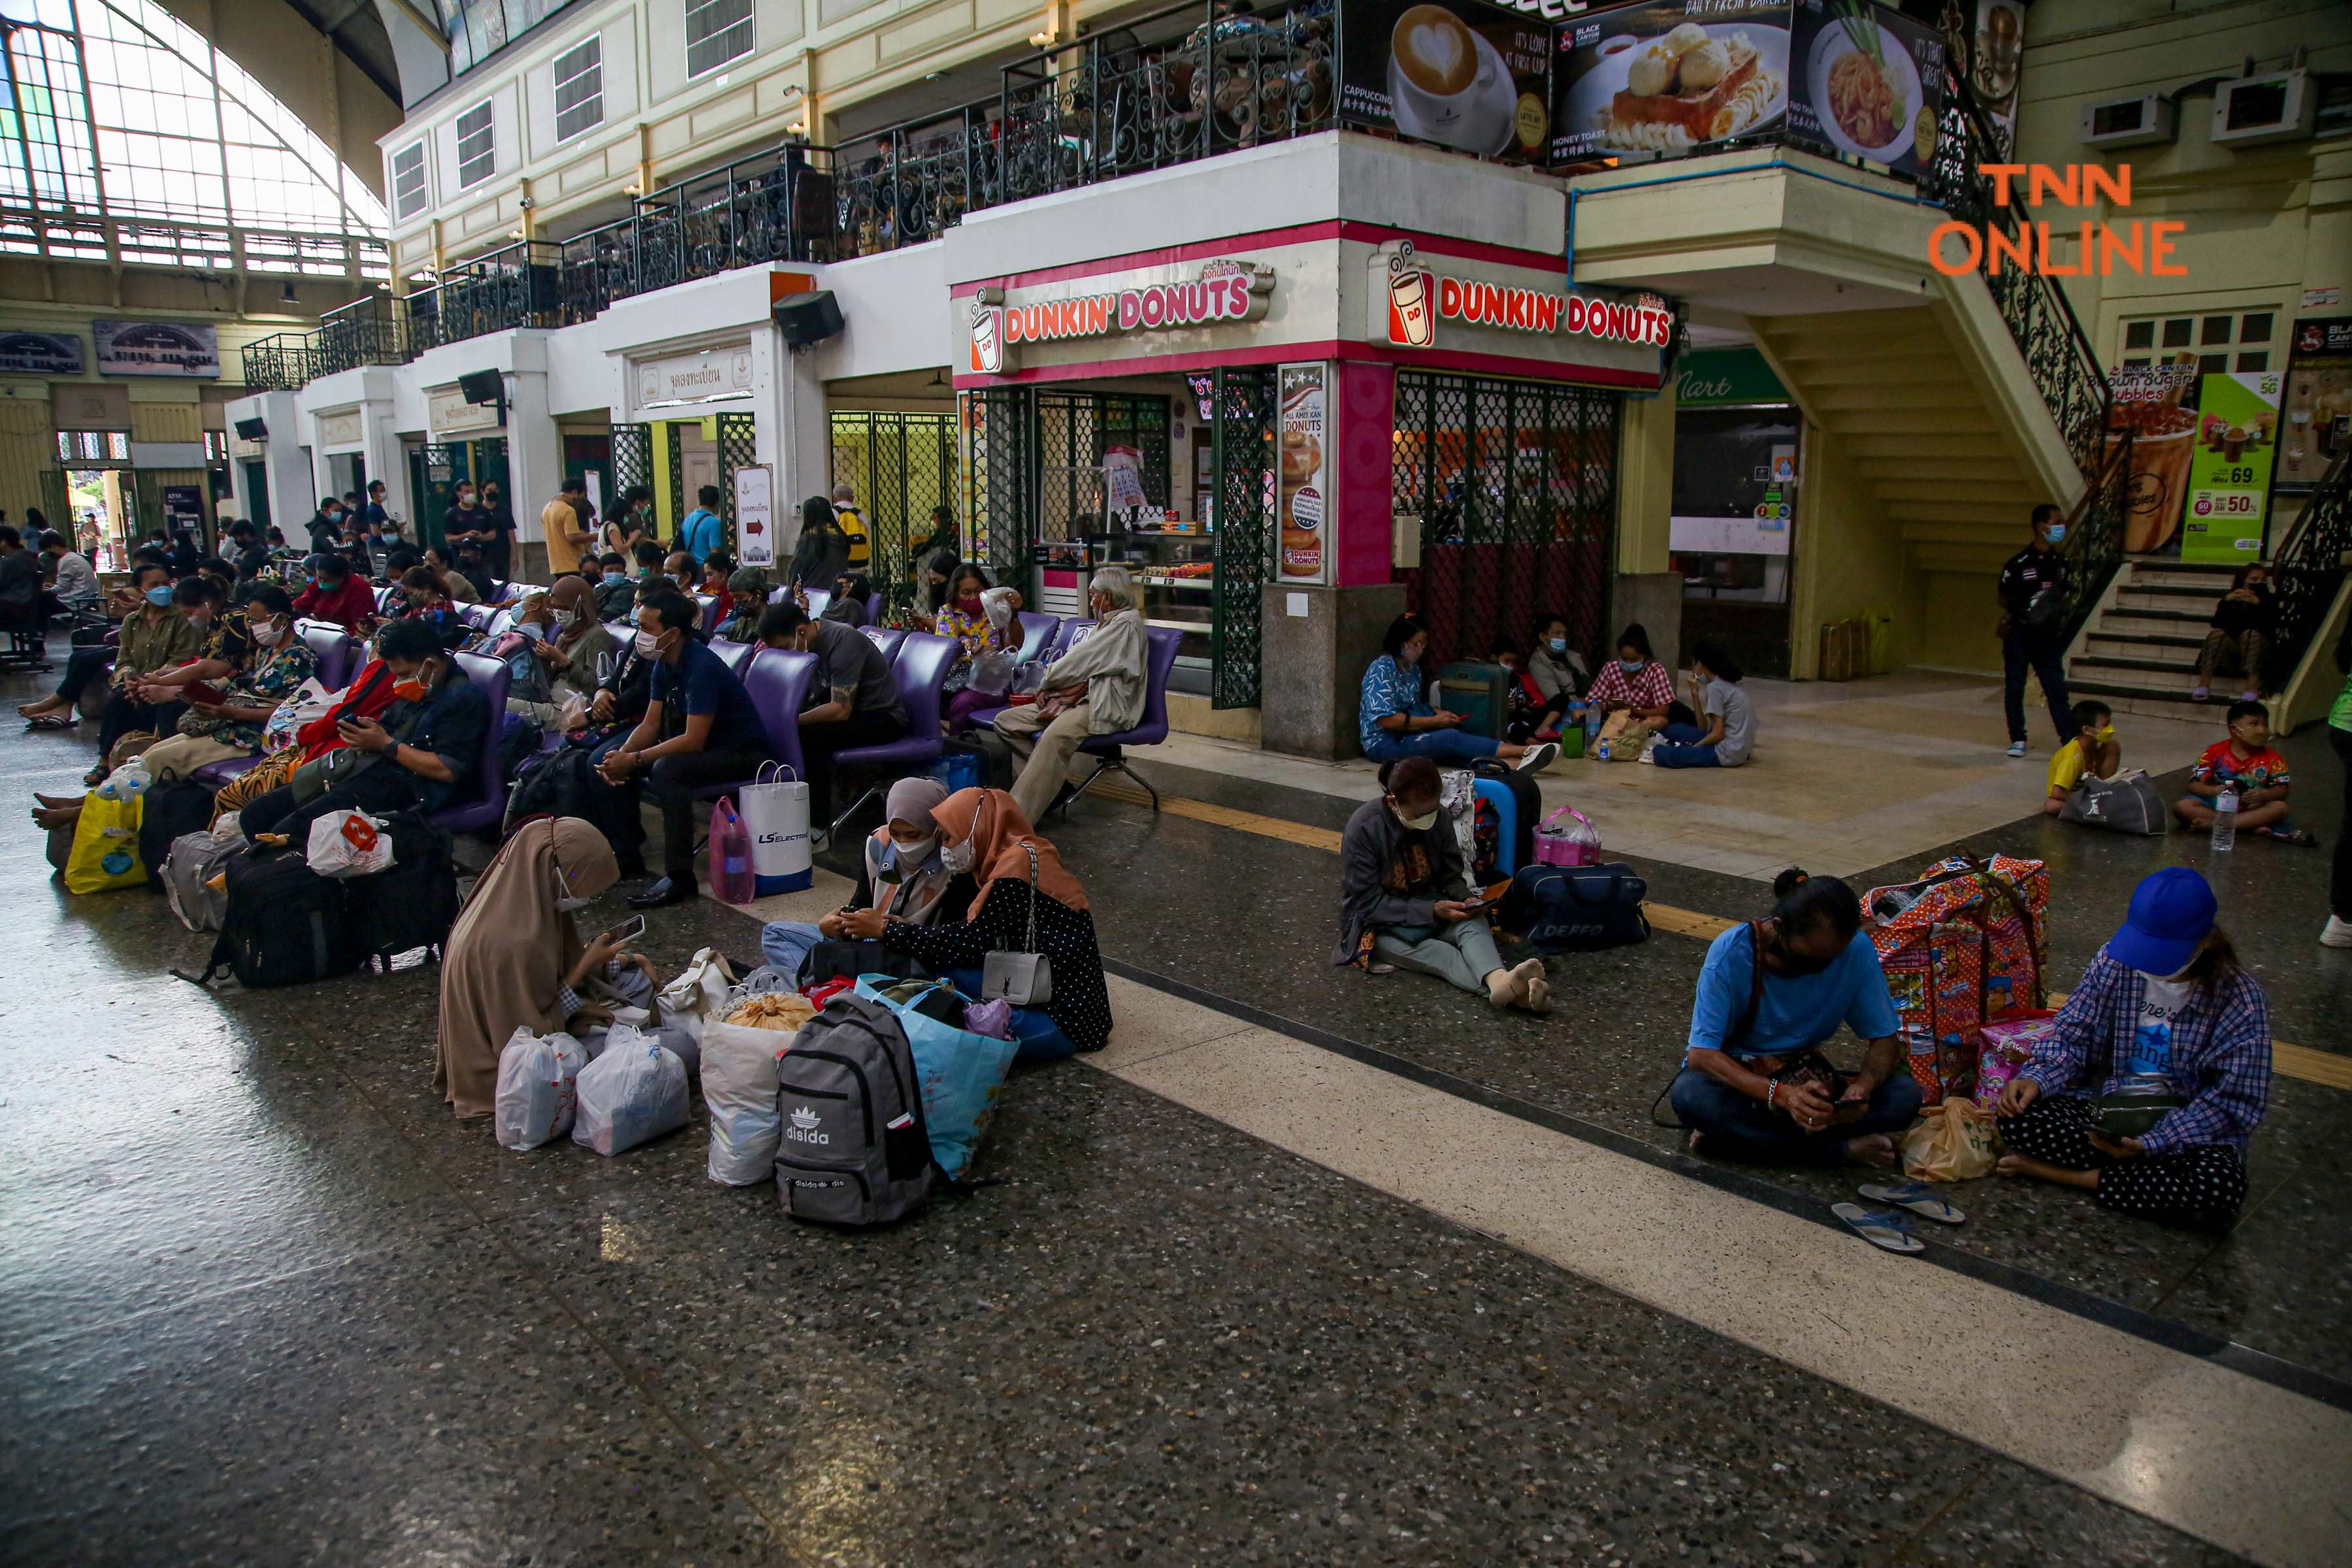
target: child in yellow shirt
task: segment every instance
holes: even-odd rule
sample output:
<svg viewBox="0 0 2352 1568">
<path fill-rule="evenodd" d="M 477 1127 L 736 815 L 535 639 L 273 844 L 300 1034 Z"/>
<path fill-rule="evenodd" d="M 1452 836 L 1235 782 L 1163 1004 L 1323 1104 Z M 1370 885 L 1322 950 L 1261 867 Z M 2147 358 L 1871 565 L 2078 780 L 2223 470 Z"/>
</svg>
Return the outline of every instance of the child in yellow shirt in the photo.
<svg viewBox="0 0 2352 1568">
<path fill-rule="evenodd" d="M 2086 699 L 2074 704 L 2070 714 L 2077 728 L 2077 735 L 2055 752 L 2048 767 L 2044 815 L 2058 816 L 2076 784 L 2084 777 L 2112 778 L 2120 768 L 2121 749 L 2111 722 L 2113 710 L 2105 703 Z"/>
</svg>

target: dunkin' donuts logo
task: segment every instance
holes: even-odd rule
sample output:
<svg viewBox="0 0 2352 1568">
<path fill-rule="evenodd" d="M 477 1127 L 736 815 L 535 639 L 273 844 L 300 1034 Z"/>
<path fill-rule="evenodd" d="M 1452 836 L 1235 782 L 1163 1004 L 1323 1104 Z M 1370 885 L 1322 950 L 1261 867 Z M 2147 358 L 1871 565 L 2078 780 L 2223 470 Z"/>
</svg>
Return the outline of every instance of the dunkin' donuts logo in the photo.
<svg viewBox="0 0 2352 1568">
<path fill-rule="evenodd" d="M 1650 295 L 1630 303 L 1444 275 L 1415 267 L 1411 242 L 1402 242 L 1388 260 L 1388 341 L 1394 345 L 1417 348 L 1433 347 L 1440 319 L 1486 328 L 1546 335 L 1564 333 L 1637 346 L 1665 348 L 1671 342 L 1675 316 L 1661 299 Z"/>
<path fill-rule="evenodd" d="M 972 306 L 969 368 L 975 374 L 1003 374 L 1019 344 L 1055 342 L 1143 331 L 1158 331 L 1256 321 L 1266 313 L 1276 279 L 1273 268 L 1263 264 L 1221 258 L 1204 264 L 1198 278 L 1097 292 L 1003 303 L 999 290 L 986 289 Z"/>
</svg>

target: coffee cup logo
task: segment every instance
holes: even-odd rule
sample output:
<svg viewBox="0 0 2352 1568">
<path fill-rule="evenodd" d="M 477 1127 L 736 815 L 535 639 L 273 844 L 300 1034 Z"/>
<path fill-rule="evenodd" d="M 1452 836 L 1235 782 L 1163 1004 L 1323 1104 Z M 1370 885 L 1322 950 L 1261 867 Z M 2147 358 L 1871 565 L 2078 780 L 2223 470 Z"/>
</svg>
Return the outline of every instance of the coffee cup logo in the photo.
<svg viewBox="0 0 2352 1568">
<path fill-rule="evenodd" d="M 1389 338 L 1392 343 L 1426 349 L 1433 344 L 1435 316 L 1433 282 L 1429 273 L 1409 269 L 1392 269 L 1389 276 Z"/>
<path fill-rule="evenodd" d="M 1414 88 L 1438 100 L 1450 100 L 1468 89 L 1477 75 L 1480 56 L 1468 26 L 1451 11 L 1433 4 L 1412 5 L 1400 16 L 1392 32 L 1392 56 L 1402 74 Z"/>
<path fill-rule="evenodd" d="M 970 368 L 974 374 L 999 374 L 1003 368 L 1003 342 L 1001 327 L 1001 310 L 995 307 L 979 307 L 973 312 L 971 334 Z"/>
</svg>

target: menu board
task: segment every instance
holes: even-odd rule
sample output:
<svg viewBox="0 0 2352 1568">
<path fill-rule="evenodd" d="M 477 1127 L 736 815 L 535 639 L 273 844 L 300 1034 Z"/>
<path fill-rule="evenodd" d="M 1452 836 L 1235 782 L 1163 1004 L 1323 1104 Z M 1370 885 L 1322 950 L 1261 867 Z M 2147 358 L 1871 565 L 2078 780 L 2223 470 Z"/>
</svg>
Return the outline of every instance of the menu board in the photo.
<svg viewBox="0 0 2352 1568">
<path fill-rule="evenodd" d="M 1340 117 L 1349 125 L 1405 136 L 1507 163 L 1542 165 L 1548 157 L 1550 128 L 1549 76 L 1554 29 L 1541 19 L 1475 0 L 1350 0 L 1342 40 Z"/>
<path fill-rule="evenodd" d="M 1933 157 L 1943 93 L 1946 45 L 1941 34 L 1894 10 L 1861 0 L 1794 0 L 1789 39 L 1792 74 L 1788 110 L 1790 137 L 1837 154 L 1869 160 L 1901 174 L 1914 174 Z"/>
<path fill-rule="evenodd" d="M 1554 82 L 1551 162 L 1564 163 L 1602 157 L 1679 156 L 1727 139 L 1746 136 L 1778 125 L 1788 110 L 1790 89 L 1790 7 L 1785 0 L 1661 0 L 1570 20 L 1559 26 Z"/>
<path fill-rule="evenodd" d="M 2352 316 L 2299 319 L 2294 324 L 2276 466 L 2276 489 L 2283 493 L 2304 493 L 2315 488 L 2335 458 L 2352 447 Z"/>
<path fill-rule="evenodd" d="M 2261 558 L 2263 551 L 2284 380 L 2281 372 L 2205 374 L 2200 382 L 2197 438 L 2190 462 L 2181 552 L 2184 561 L 2242 563 Z"/>
</svg>

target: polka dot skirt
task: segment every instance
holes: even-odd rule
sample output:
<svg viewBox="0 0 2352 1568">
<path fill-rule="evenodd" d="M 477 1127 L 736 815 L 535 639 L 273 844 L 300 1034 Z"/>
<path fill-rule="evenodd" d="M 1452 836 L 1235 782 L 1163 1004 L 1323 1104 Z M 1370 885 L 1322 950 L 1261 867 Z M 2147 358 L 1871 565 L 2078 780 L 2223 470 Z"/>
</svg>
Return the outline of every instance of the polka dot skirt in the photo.
<svg viewBox="0 0 2352 1568">
<path fill-rule="evenodd" d="M 2090 1101 L 2082 1096 L 2044 1094 L 2021 1116 L 1999 1119 L 2000 1136 L 2013 1152 L 2069 1170 L 2100 1169 L 2097 1201 L 2115 1210 L 2170 1224 L 2207 1227 L 2229 1224 L 2242 1205 L 2248 1187 L 2242 1154 L 2226 1143 L 2197 1145 L 2123 1161 L 2112 1161 L 2088 1142 L 2095 1118 Z"/>
</svg>

